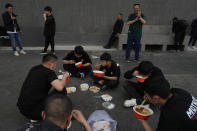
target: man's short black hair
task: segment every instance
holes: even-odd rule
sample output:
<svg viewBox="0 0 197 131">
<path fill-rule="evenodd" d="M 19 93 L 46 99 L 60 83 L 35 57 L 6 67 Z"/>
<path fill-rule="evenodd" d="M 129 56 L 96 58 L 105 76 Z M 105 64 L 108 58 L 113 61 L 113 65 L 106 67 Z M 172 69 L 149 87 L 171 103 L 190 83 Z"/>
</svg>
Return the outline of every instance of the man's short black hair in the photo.
<svg viewBox="0 0 197 131">
<path fill-rule="evenodd" d="M 5 6 L 6 9 L 10 8 L 8 7 L 13 7 L 13 5 L 9 3 L 8 2 Z"/>
<path fill-rule="evenodd" d="M 137 3 L 133 5 L 133 7 L 138 6 L 140 7 L 140 4 L 137 4 Z"/>
<path fill-rule="evenodd" d="M 57 122 L 64 123 L 68 117 L 71 113 L 73 109 L 72 103 L 71 101 L 66 95 L 62 94 L 55 94 L 50 96 L 49 96 L 46 101 L 45 104 L 45 111 L 46 119 L 48 119 L 53 120 Z"/>
<path fill-rule="evenodd" d="M 44 9 L 44 11 L 47 11 L 52 12 L 52 8 L 50 6 L 46 6 Z"/>
<path fill-rule="evenodd" d="M 47 54 L 43 56 L 42 63 L 48 62 L 51 61 L 57 61 L 58 59 L 58 57 L 56 55 L 52 54 Z"/>
<path fill-rule="evenodd" d="M 100 60 L 110 61 L 111 59 L 111 55 L 108 53 L 104 53 L 100 56 Z"/>
<path fill-rule="evenodd" d="M 123 14 L 119 12 L 118 14 L 122 17 L 123 17 Z"/>
<path fill-rule="evenodd" d="M 151 78 L 148 82 L 147 80 L 145 91 L 147 93 L 152 97 L 155 95 L 157 95 L 164 99 L 166 99 L 169 95 L 171 91 L 169 82 L 163 77 L 155 77 Z"/>
<path fill-rule="evenodd" d="M 175 17 L 171 20 L 173 21 L 178 20 L 178 19 L 179 18 Z"/>
<path fill-rule="evenodd" d="M 138 69 L 138 70 L 141 74 L 146 75 L 150 75 L 148 74 L 152 73 L 154 66 L 152 63 L 153 62 L 147 61 L 143 61 L 139 64 Z"/>
<path fill-rule="evenodd" d="M 74 52 L 78 55 L 82 55 L 84 52 L 84 50 L 82 46 L 76 46 L 74 50 Z"/>
</svg>

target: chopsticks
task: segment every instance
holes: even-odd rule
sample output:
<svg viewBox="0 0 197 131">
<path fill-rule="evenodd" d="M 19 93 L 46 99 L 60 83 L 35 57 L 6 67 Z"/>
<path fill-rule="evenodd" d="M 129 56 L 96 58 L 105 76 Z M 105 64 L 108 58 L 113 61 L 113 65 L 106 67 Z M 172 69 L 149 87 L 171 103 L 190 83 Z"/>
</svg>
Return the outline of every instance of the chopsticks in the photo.
<svg viewBox="0 0 197 131">
<path fill-rule="evenodd" d="M 145 98 L 140 105 L 144 105 L 146 101 Z"/>
</svg>

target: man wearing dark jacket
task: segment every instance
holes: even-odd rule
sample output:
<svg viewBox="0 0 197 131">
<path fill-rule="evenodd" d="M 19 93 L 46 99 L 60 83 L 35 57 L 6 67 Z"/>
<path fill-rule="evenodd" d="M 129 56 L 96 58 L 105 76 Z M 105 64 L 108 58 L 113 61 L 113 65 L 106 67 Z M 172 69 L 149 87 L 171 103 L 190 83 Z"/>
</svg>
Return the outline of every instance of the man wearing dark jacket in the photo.
<svg viewBox="0 0 197 131">
<path fill-rule="evenodd" d="M 85 131 L 92 131 L 91 127 L 90 126 L 85 118 L 82 113 L 78 110 L 73 110 L 72 102 L 71 101 L 66 95 L 60 94 L 54 94 L 56 95 L 52 95 L 46 100 L 45 104 L 45 108 L 42 112 L 42 114 L 43 122 L 39 125 L 38 123 L 37 125 L 33 124 L 29 124 L 18 130 L 16 131 L 67 131 L 68 128 L 70 128 L 72 119 L 73 120 L 75 120 L 83 126 L 84 130 Z"/>
<path fill-rule="evenodd" d="M 125 107 L 129 107 L 134 106 L 139 104 L 143 101 L 144 91 L 146 90 L 146 86 L 147 82 L 148 82 L 152 79 L 156 77 L 161 77 L 165 79 L 165 78 L 162 72 L 159 68 L 155 66 L 149 61 L 142 61 L 139 65 L 132 70 L 131 71 L 127 71 L 124 76 L 126 79 L 130 79 L 134 77 L 136 77 L 137 83 L 136 82 L 128 81 L 129 80 L 125 81 L 125 82 L 123 86 L 126 91 L 129 95 L 130 98 L 133 98 L 125 101 L 124 104 Z"/>
<path fill-rule="evenodd" d="M 44 51 L 41 52 L 41 54 L 46 54 L 47 52 L 47 50 L 50 43 L 51 45 L 51 52 L 49 53 L 55 54 L 54 45 L 55 47 L 54 40 L 54 39 L 56 28 L 55 20 L 51 12 L 52 12 L 52 8 L 48 6 L 44 8 L 45 13 L 43 15 L 45 23 L 44 28 L 45 44 L 45 45 Z"/>
<path fill-rule="evenodd" d="M 192 30 L 191 31 L 191 38 L 190 36 L 189 47 L 190 45 L 192 49 L 197 49 L 197 47 L 195 47 L 195 45 L 197 38 L 197 19 L 193 20 L 193 21 L 191 25 Z M 192 46 L 191 44 L 192 42 Z"/>
<path fill-rule="evenodd" d="M 114 43 L 118 38 L 122 31 L 124 25 L 124 21 L 122 20 L 123 16 L 122 12 L 121 14 L 120 12 L 117 17 L 117 20 L 114 26 L 113 31 L 109 40 L 108 44 L 105 46 L 104 47 L 104 48 L 109 49 Z"/>
<path fill-rule="evenodd" d="M 176 17 L 174 18 L 173 19 L 173 24 L 172 31 L 175 35 L 175 41 L 174 45 L 175 43 L 175 48 L 177 52 L 182 51 L 184 51 L 183 43 L 185 38 L 186 32 L 188 25 L 187 21 L 185 20 L 180 20 Z"/>
<path fill-rule="evenodd" d="M 26 54 L 26 52 L 24 51 L 22 46 L 20 34 L 22 34 L 22 32 L 17 22 L 17 15 L 13 13 L 13 7 L 12 5 L 8 3 L 8 4 L 5 5 L 6 11 L 6 12 L 2 14 L 3 22 L 4 22 L 4 26 L 10 39 L 13 51 L 14 51 L 14 54 L 15 56 L 19 56 L 19 54 L 17 50 L 16 49 L 15 40 L 16 40 L 20 50 L 20 54 Z"/>
</svg>

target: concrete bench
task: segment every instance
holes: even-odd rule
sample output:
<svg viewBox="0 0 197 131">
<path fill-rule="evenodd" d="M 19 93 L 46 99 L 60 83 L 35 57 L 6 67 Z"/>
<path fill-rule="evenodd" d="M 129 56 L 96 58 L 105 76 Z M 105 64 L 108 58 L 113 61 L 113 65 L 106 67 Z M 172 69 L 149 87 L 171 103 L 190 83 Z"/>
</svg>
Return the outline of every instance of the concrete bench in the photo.
<svg viewBox="0 0 197 131">
<path fill-rule="evenodd" d="M 171 30 L 171 26 L 165 25 L 144 25 L 143 28 L 143 30 L 141 42 L 141 50 L 144 51 L 146 50 L 146 46 L 149 45 L 158 45 L 162 46 L 162 51 L 166 51 L 168 45 L 174 45 L 174 37 L 172 35 Z M 123 45 L 128 43 L 127 42 L 128 25 L 126 24 L 125 23 L 123 31 L 119 38 L 119 49 L 122 49 Z M 183 44 L 185 49 L 186 51 L 187 49 L 189 40 L 189 36 L 186 36 Z"/>
</svg>

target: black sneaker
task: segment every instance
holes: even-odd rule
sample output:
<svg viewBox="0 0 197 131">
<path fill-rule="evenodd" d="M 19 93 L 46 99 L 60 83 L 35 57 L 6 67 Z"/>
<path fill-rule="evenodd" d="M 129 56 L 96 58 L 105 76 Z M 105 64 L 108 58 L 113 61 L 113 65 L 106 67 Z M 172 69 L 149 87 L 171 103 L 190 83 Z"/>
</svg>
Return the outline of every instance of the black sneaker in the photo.
<svg viewBox="0 0 197 131">
<path fill-rule="evenodd" d="M 41 54 L 47 54 L 47 51 L 43 51 L 41 52 L 39 53 Z"/>
<path fill-rule="evenodd" d="M 109 46 L 103 46 L 103 48 L 107 49 L 111 49 L 110 48 Z"/>
</svg>

